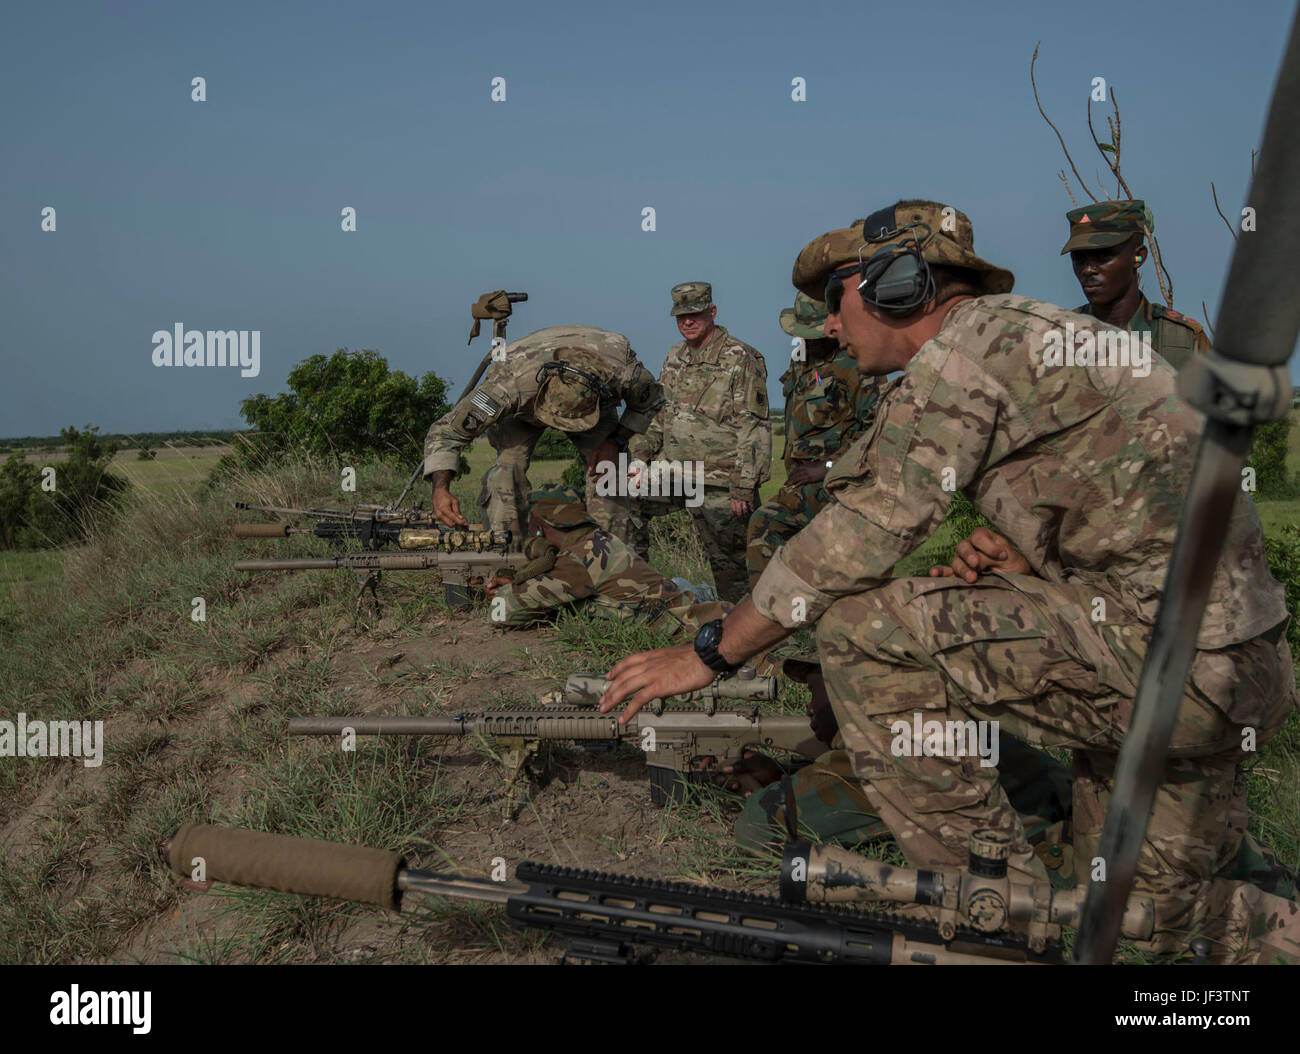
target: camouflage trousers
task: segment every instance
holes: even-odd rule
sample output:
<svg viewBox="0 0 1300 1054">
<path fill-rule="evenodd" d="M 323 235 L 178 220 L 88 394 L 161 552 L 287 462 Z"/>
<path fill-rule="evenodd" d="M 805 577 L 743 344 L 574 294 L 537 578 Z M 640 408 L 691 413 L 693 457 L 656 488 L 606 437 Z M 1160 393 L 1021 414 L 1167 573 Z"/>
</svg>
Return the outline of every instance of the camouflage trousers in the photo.
<svg viewBox="0 0 1300 1054">
<path fill-rule="evenodd" d="M 1094 624 L 1089 615 L 1096 590 L 1021 576 L 985 575 L 974 586 L 954 579 L 902 578 L 835 603 L 818 622 L 817 638 L 828 693 L 865 794 L 914 867 L 962 867 L 972 831 L 986 827 L 1002 830 L 1014 839 L 1009 867 L 1023 877 L 1046 877 L 994 769 L 968 753 L 939 749 L 914 734 L 930 722 L 989 722 L 1032 745 L 1069 747 L 1075 751 L 1072 824 L 1078 875 L 1100 876 L 1099 842 L 1120 746 L 1130 725 L 1136 684 L 1150 629 L 1123 614 L 1112 599 L 1112 620 Z M 1232 869 L 1248 820 L 1240 763 L 1275 732 L 1295 704 L 1295 683 L 1282 625 L 1268 635 L 1219 651 L 1198 651 L 1178 716 L 1133 889 L 1156 900 L 1156 951 L 1182 950 L 1193 935 L 1208 936 L 1219 962 L 1242 954 L 1251 929 L 1300 927 L 1294 916 L 1283 919 L 1285 900 L 1261 911 L 1255 886 L 1215 876 Z"/>
<path fill-rule="evenodd" d="M 497 456 L 493 465 L 484 475 L 478 501 L 489 529 L 514 531 L 519 539 L 527 538 L 528 496 L 532 489 L 527 474 L 535 447 L 545 429 L 510 416 L 490 427 L 485 433 Z M 631 539 L 632 522 L 629 503 L 627 497 L 608 497 L 595 494 L 595 488 L 588 485 L 586 507 L 598 525 L 625 542 Z M 598 444 L 598 437 L 606 433 L 603 421 L 595 430 L 569 435 L 585 461 Z"/>
<path fill-rule="evenodd" d="M 806 526 L 829 501 L 829 497 L 822 484 L 818 482 L 797 487 L 782 486 L 774 497 L 760 506 L 750 518 L 747 531 L 746 563 L 750 592 L 778 548 Z"/>
<path fill-rule="evenodd" d="M 691 516 L 695 534 L 707 556 L 718 595 L 724 600 L 737 603 L 747 595 L 748 589 L 744 558 L 747 517 L 735 517 L 731 512 L 729 488 L 704 486 L 702 505 L 687 507 L 684 496 L 638 498 L 633 501 L 633 547 L 643 559 L 649 560 L 651 519 L 687 508 Z"/>
</svg>

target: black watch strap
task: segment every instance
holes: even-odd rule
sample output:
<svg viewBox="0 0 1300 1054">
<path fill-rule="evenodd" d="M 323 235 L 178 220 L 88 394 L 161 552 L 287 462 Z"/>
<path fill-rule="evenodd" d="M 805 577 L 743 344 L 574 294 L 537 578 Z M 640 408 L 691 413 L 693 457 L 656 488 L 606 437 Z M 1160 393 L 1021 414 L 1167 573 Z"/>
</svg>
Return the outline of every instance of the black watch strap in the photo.
<svg viewBox="0 0 1300 1054">
<path fill-rule="evenodd" d="M 695 638 L 694 645 L 696 654 L 709 669 L 719 674 L 728 675 L 737 671 L 743 663 L 730 663 L 721 656 L 717 650 L 722 638 L 722 619 L 716 619 L 700 627 Z"/>
</svg>

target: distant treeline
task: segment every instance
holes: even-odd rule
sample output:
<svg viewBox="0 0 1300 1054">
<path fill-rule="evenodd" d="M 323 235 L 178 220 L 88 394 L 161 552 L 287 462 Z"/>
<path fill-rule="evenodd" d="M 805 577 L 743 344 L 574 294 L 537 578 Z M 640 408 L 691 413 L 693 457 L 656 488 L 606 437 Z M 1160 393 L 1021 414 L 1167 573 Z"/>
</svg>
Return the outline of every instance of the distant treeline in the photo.
<svg viewBox="0 0 1300 1054">
<path fill-rule="evenodd" d="M 128 434 L 107 434 L 100 437 L 101 441 L 115 443 L 120 448 L 134 448 L 139 447 L 156 448 L 165 445 L 198 447 L 217 445 L 228 445 L 241 430 L 204 430 L 163 433 L 151 432 Z M 41 437 L 30 436 L 0 439 L 0 456 L 13 452 L 53 452 L 62 450 L 68 445 L 64 438 L 58 435 Z"/>
</svg>

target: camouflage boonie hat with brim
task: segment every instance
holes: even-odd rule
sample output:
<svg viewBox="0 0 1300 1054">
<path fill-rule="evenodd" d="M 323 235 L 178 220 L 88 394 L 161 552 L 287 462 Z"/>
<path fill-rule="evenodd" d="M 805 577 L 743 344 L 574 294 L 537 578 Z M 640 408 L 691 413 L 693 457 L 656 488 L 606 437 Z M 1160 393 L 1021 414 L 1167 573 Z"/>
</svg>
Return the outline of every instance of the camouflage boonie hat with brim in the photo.
<svg viewBox="0 0 1300 1054">
<path fill-rule="evenodd" d="M 1154 230 L 1154 217 L 1142 199 L 1100 202 L 1068 211 L 1066 217 L 1070 224 L 1070 236 L 1060 255 L 1079 250 L 1106 248 L 1125 242 L 1135 234 L 1140 235 Z"/>
<path fill-rule="evenodd" d="M 554 352 L 553 361 L 542 366 L 543 376 L 534 404 L 533 415 L 545 424 L 568 433 L 583 432 L 593 427 L 600 418 L 602 389 L 605 389 L 604 367 L 600 358 L 592 352 L 582 349 L 562 349 Z M 570 368 L 554 365 L 563 364 Z"/>
<path fill-rule="evenodd" d="M 968 216 L 954 208 L 945 216 L 946 206 L 936 201 L 905 200 L 875 213 L 850 227 L 829 232 L 809 243 L 797 257 L 792 273 L 792 282 L 797 289 L 815 298 L 823 297 L 827 278 L 831 272 L 859 260 L 865 261 L 883 249 L 912 242 L 914 232 L 920 242 L 922 258 L 930 263 L 966 269 L 975 273 L 981 295 L 1011 292 L 1014 284 L 1014 273 L 990 263 L 975 254 L 973 247 L 973 229 Z M 867 243 L 866 237 L 896 230 L 894 235 Z M 915 224 L 924 225 L 905 230 Z"/>
<path fill-rule="evenodd" d="M 824 324 L 827 318 L 827 311 L 824 303 L 800 292 L 796 296 L 794 307 L 781 310 L 779 320 L 781 328 L 791 336 L 807 339 L 818 339 L 824 337 Z"/>
<path fill-rule="evenodd" d="M 712 305 L 712 293 L 711 284 L 706 282 L 686 282 L 674 286 L 671 291 L 672 304 L 671 315 L 677 316 L 705 311 Z"/>
<path fill-rule="evenodd" d="M 530 513 L 539 520 L 557 529 L 566 530 L 582 525 L 595 522 L 585 504 L 584 495 L 573 487 L 558 486 L 534 490 L 529 496 Z"/>
</svg>

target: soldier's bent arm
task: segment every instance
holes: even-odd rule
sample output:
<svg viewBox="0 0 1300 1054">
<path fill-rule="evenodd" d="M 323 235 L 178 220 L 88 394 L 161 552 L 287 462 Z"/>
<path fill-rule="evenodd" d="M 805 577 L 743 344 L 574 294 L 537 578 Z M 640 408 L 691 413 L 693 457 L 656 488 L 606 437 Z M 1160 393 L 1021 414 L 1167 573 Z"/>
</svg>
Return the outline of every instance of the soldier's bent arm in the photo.
<svg viewBox="0 0 1300 1054">
<path fill-rule="evenodd" d="M 638 435 L 647 433 L 653 422 L 659 420 L 658 413 L 665 403 L 663 390 L 659 383 L 640 362 L 635 359 L 619 378 L 625 408 L 618 423 L 627 434 Z"/>
<path fill-rule="evenodd" d="M 495 625 L 524 626 L 545 618 L 566 605 L 580 602 L 594 596 L 596 591 L 581 559 L 570 553 L 561 552 L 552 570 L 502 588 L 497 595 L 505 598 L 504 607 L 489 613 Z"/>
<path fill-rule="evenodd" d="M 770 476 L 772 432 L 766 389 L 766 367 L 759 353 L 745 356 L 745 364 L 732 390 L 732 419 L 736 426 L 737 440 L 736 460 L 731 483 L 731 498 L 757 501 L 757 490 Z"/>
<path fill-rule="evenodd" d="M 994 433 L 1028 432 L 1016 407 L 997 383 L 972 362 L 935 340 L 916 354 L 872 428 L 839 456 L 825 483 L 832 500 L 805 529 L 779 548 L 751 595 L 758 613 L 789 628 L 816 621 L 836 598 L 872 589 L 890 577 L 891 567 L 930 538 L 943 518 L 954 490 L 969 486 L 988 455 Z M 965 392 L 980 392 L 981 398 L 968 398 Z"/>
<path fill-rule="evenodd" d="M 431 425 L 425 439 L 423 475 L 437 486 L 439 480 L 449 480 L 457 473 L 461 451 L 503 416 L 515 409 L 516 399 L 501 386 L 493 382 L 486 382 L 471 392 L 446 414 Z M 452 476 L 441 476 L 442 472 L 450 472 Z"/>
</svg>

